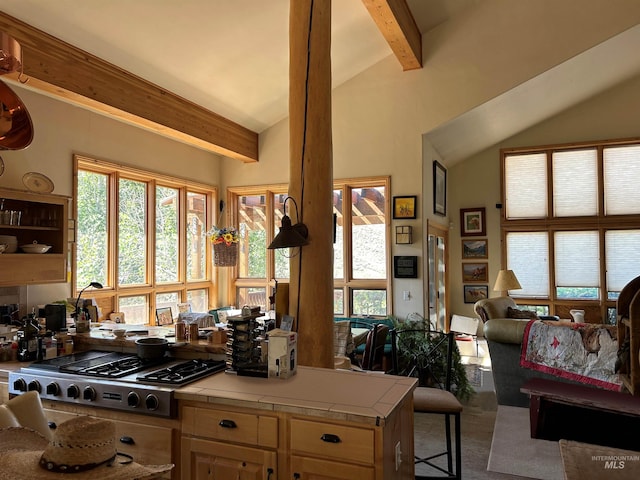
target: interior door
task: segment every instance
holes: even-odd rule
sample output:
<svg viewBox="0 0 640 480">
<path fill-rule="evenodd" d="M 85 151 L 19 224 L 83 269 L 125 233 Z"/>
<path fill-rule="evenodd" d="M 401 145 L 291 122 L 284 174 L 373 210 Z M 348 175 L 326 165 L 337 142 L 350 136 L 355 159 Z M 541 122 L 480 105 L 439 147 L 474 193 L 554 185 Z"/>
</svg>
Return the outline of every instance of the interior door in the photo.
<svg viewBox="0 0 640 480">
<path fill-rule="evenodd" d="M 433 329 L 448 331 L 449 327 L 448 323 L 447 307 L 448 303 L 447 298 L 447 262 L 448 256 L 447 247 L 448 231 L 444 226 L 440 226 L 436 224 L 427 223 L 427 276 L 426 303 L 428 310 L 426 314 Z"/>
</svg>

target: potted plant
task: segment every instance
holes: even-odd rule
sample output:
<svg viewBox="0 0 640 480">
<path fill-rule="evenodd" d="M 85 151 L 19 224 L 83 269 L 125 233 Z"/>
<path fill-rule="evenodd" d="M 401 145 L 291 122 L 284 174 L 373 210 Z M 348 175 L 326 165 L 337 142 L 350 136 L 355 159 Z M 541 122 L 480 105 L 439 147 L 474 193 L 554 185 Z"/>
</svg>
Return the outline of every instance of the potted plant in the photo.
<svg viewBox="0 0 640 480">
<path fill-rule="evenodd" d="M 396 331 L 397 374 L 417 377 L 419 386 L 445 388 L 445 382 L 447 363 L 447 346 L 446 337 L 438 332 L 430 332 L 424 322 L 413 323 L 405 323 L 394 320 L 394 327 Z M 451 391 L 460 401 L 467 401 L 475 392 L 468 380 L 465 367 L 463 363 L 457 346 L 454 341 L 452 353 L 451 374 Z"/>
</svg>

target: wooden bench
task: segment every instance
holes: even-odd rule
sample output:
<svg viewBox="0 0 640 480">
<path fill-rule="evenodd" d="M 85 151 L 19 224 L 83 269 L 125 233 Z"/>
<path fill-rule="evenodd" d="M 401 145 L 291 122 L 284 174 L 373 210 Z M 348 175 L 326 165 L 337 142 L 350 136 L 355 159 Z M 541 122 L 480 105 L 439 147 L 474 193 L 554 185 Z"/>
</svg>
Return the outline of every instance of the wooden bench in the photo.
<svg viewBox="0 0 640 480">
<path fill-rule="evenodd" d="M 531 437 L 552 440 L 567 439 L 601 444 L 618 448 L 640 449 L 640 440 L 626 440 L 623 431 L 639 431 L 635 428 L 640 428 L 640 398 L 629 394 L 582 385 L 539 378 L 529 379 L 519 390 L 530 396 L 530 419 Z"/>
</svg>

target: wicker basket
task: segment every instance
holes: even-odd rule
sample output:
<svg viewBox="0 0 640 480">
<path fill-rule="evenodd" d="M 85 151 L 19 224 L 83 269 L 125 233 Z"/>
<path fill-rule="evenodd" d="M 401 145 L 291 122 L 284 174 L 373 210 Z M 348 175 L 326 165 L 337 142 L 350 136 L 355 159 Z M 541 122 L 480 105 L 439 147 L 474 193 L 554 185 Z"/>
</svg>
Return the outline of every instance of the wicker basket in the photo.
<svg viewBox="0 0 640 480">
<path fill-rule="evenodd" d="M 237 262 L 238 248 L 238 243 L 231 243 L 229 246 L 224 243 L 219 244 L 214 244 L 213 247 L 214 265 L 220 267 L 235 266 Z"/>
</svg>

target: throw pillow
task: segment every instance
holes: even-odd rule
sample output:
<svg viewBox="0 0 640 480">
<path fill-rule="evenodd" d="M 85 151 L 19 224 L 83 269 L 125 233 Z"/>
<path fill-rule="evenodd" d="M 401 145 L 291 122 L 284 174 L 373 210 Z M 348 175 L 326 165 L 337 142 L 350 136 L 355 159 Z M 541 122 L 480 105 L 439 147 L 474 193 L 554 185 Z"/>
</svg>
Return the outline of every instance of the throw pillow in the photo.
<svg viewBox="0 0 640 480">
<path fill-rule="evenodd" d="M 539 319 L 536 313 L 532 311 L 524 309 L 523 310 L 515 309 L 517 308 L 508 307 L 507 312 L 507 318 L 520 319 Z"/>
</svg>

